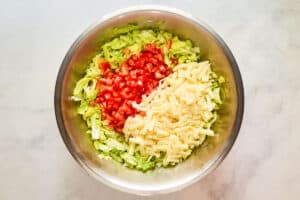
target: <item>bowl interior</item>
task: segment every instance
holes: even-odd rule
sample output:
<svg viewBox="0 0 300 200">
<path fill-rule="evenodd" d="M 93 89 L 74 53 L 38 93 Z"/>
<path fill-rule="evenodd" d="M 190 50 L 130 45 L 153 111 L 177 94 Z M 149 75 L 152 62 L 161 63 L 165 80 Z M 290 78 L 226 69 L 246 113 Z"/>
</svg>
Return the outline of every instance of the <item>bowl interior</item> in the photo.
<svg viewBox="0 0 300 200">
<path fill-rule="evenodd" d="M 181 188 L 202 177 L 219 163 L 229 151 L 238 133 L 242 116 L 243 102 L 242 85 L 239 72 L 236 64 L 229 50 L 219 37 L 205 26 L 198 23 L 192 18 L 169 11 L 150 9 L 143 10 L 127 11 L 107 19 L 89 29 L 80 36 L 70 49 L 65 58 L 58 76 L 56 88 L 55 105 L 58 125 L 65 143 L 73 156 L 92 176 L 103 182 L 128 192 L 133 192 L 141 194 L 146 194 L 169 191 Z M 211 137 L 184 162 L 173 168 L 163 169 L 159 169 L 149 173 L 143 173 L 128 169 L 120 164 L 115 162 L 102 160 L 99 159 L 88 137 L 85 133 L 86 127 L 83 121 L 76 112 L 76 108 L 78 105 L 70 100 L 75 83 L 83 76 L 85 69 L 102 44 L 114 37 L 112 29 L 129 23 L 133 23 L 137 24 L 142 28 L 157 28 L 169 31 L 185 39 L 190 39 L 195 45 L 200 47 L 202 58 L 204 60 L 208 59 L 211 63 L 214 71 L 224 76 L 226 80 L 225 88 L 226 94 L 225 102 L 220 112 L 220 117 L 214 127 L 217 133 L 215 137 Z"/>
</svg>

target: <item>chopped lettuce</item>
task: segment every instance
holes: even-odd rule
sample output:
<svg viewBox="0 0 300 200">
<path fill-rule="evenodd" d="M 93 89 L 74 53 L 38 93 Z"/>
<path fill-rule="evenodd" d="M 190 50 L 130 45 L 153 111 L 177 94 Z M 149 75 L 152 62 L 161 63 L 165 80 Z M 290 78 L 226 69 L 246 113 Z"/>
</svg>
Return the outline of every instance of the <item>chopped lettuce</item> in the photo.
<svg viewBox="0 0 300 200">
<path fill-rule="evenodd" d="M 92 61 L 86 71 L 86 77 L 94 78 L 94 79 L 96 78 L 97 79 L 101 74 L 102 73 L 99 67 L 99 64 L 101 60 L 104 60 L 103 55 L 101 52 L 100 54 L 96 55 L 92 60 Z"/>
<path fill-rule="evenodd" d="M 133 167 L 137 165 L 137 160 L 134 156 L 129 154 L 130 153 L 124 153 L 120 155 L 121 157 L 125 162 L 128 166 Z"/>
<path fill-rule="evenodd" d="M 213 112 L 213 114 L 211 118 L 207 121 L 203 127 L 205 129 L 210 129 L 211 127 L 217 119 L 217 113 L 215 112 Z"/>
<path fill-rule="evenodd" d="M 122 27 L 118 27 L 114 29 L 113 30 L 113 35 L 117 35 L 127 33 L 134 30 L 139 29 L 139 28 L 137 25 L 133 24 L 129 24 L 127 25 Z"/>
<path fill-rule="evenodd" d="M 190 40 L 186 40 L 186 41 L 179 40 L 179 38 L 175 36 L 175 37 L 172 38 L 172 45 L 167 55 L 171 58 L 175 58 L 178 59 L 178 63 L 197 62 L 199 58 L 199 52 L 200 52 L 199 48 L 193 46 Z"/>
<path fill-rule="evenodd" d="M 94 144 L 95 149 L 96 149 L 102 152 L 107 152 L 107 153 L 111 151 L 112 149 L 108 146 L 104 144 L 99 142 L 100 141 L 95 141 Z"/>
<path fill-rule="evenodd" d="M 123 163 L 124 161 L 120 156 L 119 152 L 113 151 L 112 150 L 109 154 L 114 160 L 118 162 Z"/>
<path fill-rule="evenodd" d="M 221 75 L 218 79 L 218 81 L 220 84 L 225 83 L 225 78 L 222 76 Z"/>
<path fill-rule="evenodd" d="M 219 104 L 220 106 L 223 102 L 224 97 L 222 84 L 224 84 L 226 82 L 224 77 L 223 76 L 219 76 L 214 72 L 213 71 L 210 75 L 210 79 L 212 80 L 212 84 L 211 87 L 212 91 L 211 95 L 213 100 L 216 104 L 215 110 L 219 109 Z"/>
<path fill-rule="evenodd" d="M 221 104 L 222 102 L 220 95 L 220 88 L 218 87 L 219 88 L 214 88 L 212 91 L 212 98 L 217 104 Z"/>
<path fill-rule="evenodd" d="M 96 96 L 98 92 L 96 88 L 96 80 L 88 77 L 84 77 L 86 78 L 83 78 L 77 82 L 75 88 L 73 92 L 73 96 L 81 100 L 85 100 L 90 101 L 96 98 Z"/>
<path fill-rule="evenodd" d="M 120 151 L 124 151 L 126 150 L 126 146 L 120 142 L 115 139 L 111 138 L 108 138 L 106 141 L 106 145 L 113 149 Z"/>
<path fill-rule="evenodd" d="M 83 101 L 78 108 L 77 111 L 78 114 L 82 115 L 88 110 L 89 106 L 88 102 L 84 101 Z"/>
<path fill-rule="evenodd" d="M 137 156 L 137 163 L 136 168 L 142 171 L 144 171 L 144 172 L 155 168 L 156 164 L 156 162 L 154 161 L 148 161 L 147 158 L 141 156 Z"/>
</svg>

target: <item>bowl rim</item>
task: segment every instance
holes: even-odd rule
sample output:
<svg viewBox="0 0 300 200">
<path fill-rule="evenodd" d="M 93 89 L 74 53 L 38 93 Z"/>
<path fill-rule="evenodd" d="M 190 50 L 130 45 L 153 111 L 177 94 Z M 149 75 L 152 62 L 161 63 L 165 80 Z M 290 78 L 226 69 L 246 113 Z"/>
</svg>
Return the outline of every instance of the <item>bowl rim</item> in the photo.
<svg viewBox="0 0 300 200">
<path fill-rule="evenodd" d="M 72 156 L 83 169 L 91 176 L 106 185 L 124 192 L 141 195 L 150 195 L 167 193 L 176 191 L 184 188 L 198 181 L 203 178 L 219 166 L 220 163 L 225 159 L 235 142 L 239 132 L 243 118 L 244 110 L 244 89 L 241 74 L 237 63 L 231 51 L 222 38 L 211 28 L 207 24 L 195 17 L 185 11 L 174 8 L 157 5 L 145 5 L 141 6 L 133 6 L 117 10 L 109 14 L 105 15 L 80 34 L 68 50 L 64 58 L 57 75 L 54 96 L 54 106 L 57 125 L 61 136 L 65 145 Z M 231 134 L 220 151 L 220 153 L 215 155 L 206 165 L 203 169 L 185 181 L 175 185 L 157 189 L 153 188 L 141 189 L 133 188 L 119 181 L 114 181 L 107 177 L 101 176 L 93 171 L 84 161 L 80 155 L 76 152 L 70 137 L 67 133 L 63 118 L 61 106 L 61 101 L 62 85 L 67 67 L 76 49 L 85 38 L 85 37 L 91 33 L 96 26 L 105 21 L 128 13 L 134 12 L 136 11 L 152 11 L 165 12 L 177 15 L 193 22 L 209 33 L 215 41 L 219 44 L 228 60 L 231 67 L 236 85 L 237 99 L 237 108 L 236 115 L 232 129 Z"/>
</svg>

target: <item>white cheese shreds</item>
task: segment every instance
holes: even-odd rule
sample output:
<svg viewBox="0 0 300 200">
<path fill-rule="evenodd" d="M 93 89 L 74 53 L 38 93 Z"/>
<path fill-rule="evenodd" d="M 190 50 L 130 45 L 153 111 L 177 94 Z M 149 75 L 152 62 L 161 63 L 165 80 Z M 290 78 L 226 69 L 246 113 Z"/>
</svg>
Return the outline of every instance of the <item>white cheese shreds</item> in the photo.
<svg viewBox="0 0 300 200">
<path fill-rule="evenodd" d="M 175 164 L 183 160 L 189 156 L 194 148 L 200 145 L 205 139 L 206 135 L 213 136 L 215 132 L 209 128 L 211 126 L 206 126 L 211 119 L 215 118 L 214 109 L 216 105 L 214 100 L 216 95 L 213 91 L 212 86 L 212 81 L 210 80 L 211 68 L 209 62 L 205 61 L 200 63 L 195 63 L 179 64 L 173 68 L 173 73 L 160 82 L 158 88 L 149 95 L 144 97 L 141 103 L 132 105 L 137 109 L 146 112 L 146 116 L 138 115 L 134 117 L 129 117 L 126 121 L 123 131 L 129 142 L 135 145 L 142 155 L 151 155 L 163 159 L 161 163 L 165 166 L 171 164 Z"/>
</svg>

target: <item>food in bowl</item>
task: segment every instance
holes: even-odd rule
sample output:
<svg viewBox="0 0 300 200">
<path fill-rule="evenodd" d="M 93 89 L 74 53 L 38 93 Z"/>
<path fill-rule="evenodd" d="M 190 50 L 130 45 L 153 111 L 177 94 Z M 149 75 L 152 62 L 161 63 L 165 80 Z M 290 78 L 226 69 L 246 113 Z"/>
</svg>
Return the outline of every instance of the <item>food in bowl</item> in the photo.
<svg viewBox="0 0 300 200">
<path fill-rule="evenodd" d="M 78 113 L 87 124 L 87 133 L 91 139 L 100 158 L 114 160 L 121 163 L 130 168 L 145 172 L 160 167 L 174 166 L 185 160 L 192 154 L 193 150 L 203 144 L 207 137 L 214 137 L 213 125 L 218 118 L 218 110 L 222 104 L 221 91 L 225 79 L 215 73 L 212 69 L 209 61 L 200 59 L 200 47 L 195 47 L 190 40 L 185 40 L 171 33 L 161 30 L 143 29 L 131 24 L 114 30 L 116 37 L 102 45 L 99 51 L 87 68 L 84 76 L 77 82 L 73 92 L 72 99 L 78 102 Z"/>
</svg>

